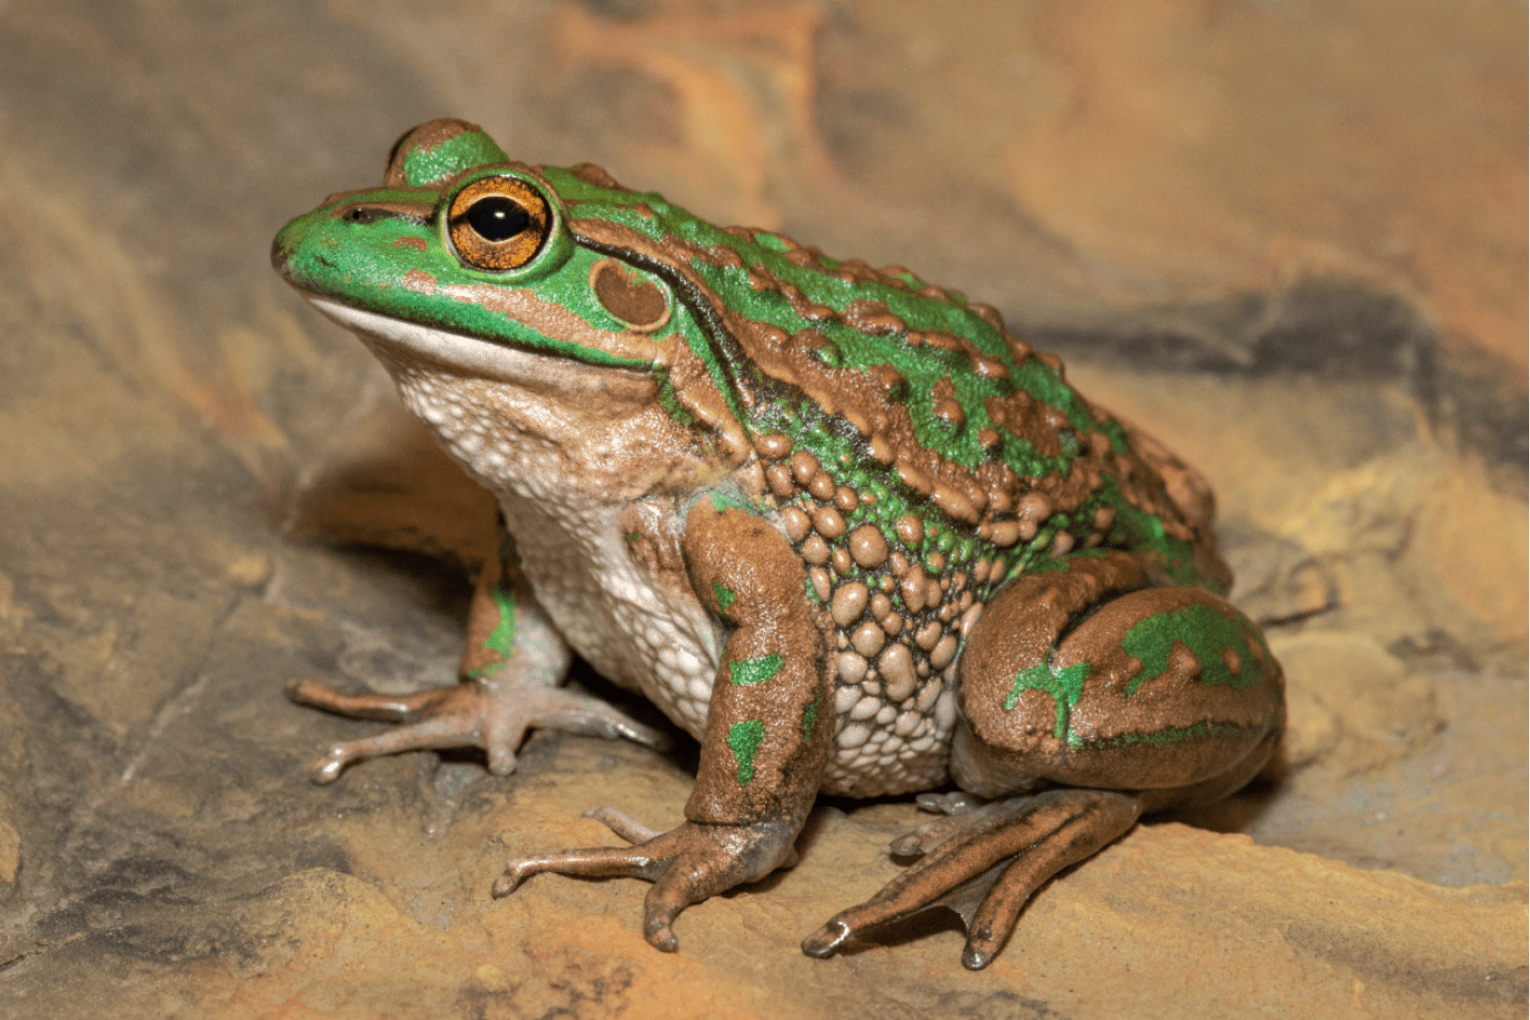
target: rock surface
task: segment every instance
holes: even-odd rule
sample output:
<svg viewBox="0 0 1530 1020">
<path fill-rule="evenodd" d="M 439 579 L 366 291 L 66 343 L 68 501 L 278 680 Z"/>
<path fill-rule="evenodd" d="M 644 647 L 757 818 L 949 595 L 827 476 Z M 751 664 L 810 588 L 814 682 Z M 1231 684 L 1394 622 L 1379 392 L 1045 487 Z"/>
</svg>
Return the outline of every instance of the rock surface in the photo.
<svg viewBox="0 0 1530 1020">
<path fill-rule="evenodd" d="M 1526 1006 L 1525 8 L 1496 0 L 1363 0 L 1341 5 L 1122 0 L 1037 4 L 564 2 L 99 4 L 14 0 L 0 23 L 0 453 L 0 899 L 0 1015 L 22 1017 L 696 1017 L 1523 1016 Z M 1147 825 L 1041 890 L 991 969 L 965 973 L 955 921 L 937 913 L 825 962 L 801 956 L 800 938 L 897 872 L 884 846 L 922 820 L 908 802 L 825 802 L 809 823 L 798 868 L 692 909 L 679 921 L 680 954 L 658 955 L 640 939 L 642 883 L 539 877 L 502 902 L 486 894 L 506 855 L 611 840 L 581 809 L 612 802 L 654 826 L 678 821 L 694 757 L 550 734 L 532 737 L 512 778 L 491 778 L 475 756 L 414 754 L 363 765 L 322 790 L 304 772 L 328 742 L 376 728 L 294 708 L 280 690 L 295 675 L 401 692 L 451 676 L 470 570 L 488 541 L 493 509 L 402 412 L 361 346 L 308 311 L 268 270 L 265 251 L 277 227 L 324 196 L 378 178 L 388 144 L 409 125 L 445 114 L 474 119 L 528 162 L 593 162 L 718 221 L 773 226 L 835 254 L 899 263 L 1000 306 L 1017 333 L 1063 354 L 1085 393 L 1148 427 L 1212 478 L 1241 604 L 1265 621 L 1292 685 L 1285 772 L 1200 815 Z"/>
</svg>

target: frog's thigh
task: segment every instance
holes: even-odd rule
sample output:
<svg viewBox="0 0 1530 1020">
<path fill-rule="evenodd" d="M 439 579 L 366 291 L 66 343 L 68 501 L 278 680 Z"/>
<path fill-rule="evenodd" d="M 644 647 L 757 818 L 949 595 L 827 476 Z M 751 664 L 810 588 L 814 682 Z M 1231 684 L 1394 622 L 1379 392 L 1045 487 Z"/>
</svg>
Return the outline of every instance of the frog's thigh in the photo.
<svg viewBox="0 0 1530 1020">
<path fill-rule="evenodd" d="M 1202 589 L 1178 587 L 1142 589 L 1115 597 L 1064 630 L 1044 649 L 1036 641 L 1008 641 L 1009 634 L 1025 632 L 1030 608 L 1024 583 L 1007 588 L 985 610 L 962 658 L 960 692 L 963 715 L 954 746 L 953 773 L 962 787 L 988 797 L 1025 789 L 1039 781 L 1122 790 L 1184 790 L 1168 801 L 1212 799 L 1237 789 L 1259 770 L 1272 752 L 1284 721 L 1281 673 L 1256 626 L 1226 600 Z"/>
</svg>

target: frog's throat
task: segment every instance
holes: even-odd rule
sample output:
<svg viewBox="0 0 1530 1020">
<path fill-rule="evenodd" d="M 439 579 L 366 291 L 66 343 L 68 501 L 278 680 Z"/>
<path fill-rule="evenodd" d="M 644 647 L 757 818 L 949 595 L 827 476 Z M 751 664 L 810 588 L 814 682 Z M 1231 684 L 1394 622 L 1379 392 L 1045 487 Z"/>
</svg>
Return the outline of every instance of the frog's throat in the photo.
<svg viewBox="0 0 1530 1020">
<path fill-rule="evenodd" d="M 549 362 L 566 360 L 501 344 L 352 307 L 312 293 L 300 291 L 305 299 L 330 320 L 358 336 L 387 364 L 401 358 L 439 366 L 457 375 L 520 384 L 544 375 Z M 600 370 L 646 379 L 647 372 L 604 365 Z"/>
</svg>

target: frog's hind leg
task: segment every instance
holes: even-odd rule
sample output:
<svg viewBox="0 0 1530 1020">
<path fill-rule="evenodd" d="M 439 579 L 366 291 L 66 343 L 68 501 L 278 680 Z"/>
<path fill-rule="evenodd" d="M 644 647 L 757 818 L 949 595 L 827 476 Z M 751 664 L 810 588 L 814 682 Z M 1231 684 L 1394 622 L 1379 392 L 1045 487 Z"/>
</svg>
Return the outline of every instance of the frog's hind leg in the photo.
<svg viewBox="0 0 1530 1020">
<path fill-rule="evenodd" d="M 986 967 L 1009 934 L 1029 896 L 1057 872 L 1091 856 L 1133 827 L 1143 809 L 1139 796 L 1106 790 L 1056 789 L 1036 796 L 997 801 L 952 817 L 953 826 L 934 823 L 892 844 L 894 855 L 926 854 L 868 901 L 837 914 L 802 944 L 805 954 L 824 958 L 853 936 L 865 930 L 937 907 L 951 908 L 962 917 L 969 933 L 962 961 L 970 970 Z"/>
<path fill-rule="evenodd" d="M 936 906 L 951 907 L 969 923 L 964 964 L 985 967 L 1007 939 L 1026 900 L 1053 874 L 1091 856 L 1127 832 L 1147 813 L 1216 800 L 1239 789 L 1264 765 L 1277 743 L 1284 720 L 1281 673 L 1255 625 L 1223 599 L 1203 588 L 1149 587 L 1141 563 L 1124 552 L 1090 552 L 1070 556 L 1049 570 L 1020 578 L 989 601 L 962 651 L 958 691 L 961 713 L 953 742 L 951 772 L 962 789 L 994 802 L 929 825 L 892 845 L 893 853 L 926 855 L 873 899 L 838 915 L 803 944 L 810 955 L 827 955 L 859 931 Z"/>
<path fill-rule="evenodd" d="M 669 741 L 663 733 L 633 720 L 601 700 L 558 687 L 571 661 L 571 651 L 543 613 L 516 566 L 512 555 L 489 560 L 478 583 L 471 610 L 459 684 L 402 696 L 379 694 L 350 695 L 315 680 L 293 680 L 286 689 L 292 701 L 349 717 L 398 723 L 396 728 L 368 738 L 334 744 L 312 768 L 310 777 L 319 784 L 333 782 L 350 763 L 404 751 L 476 746 L 486 751 L 490 772 L 506 776 L 515 768 L 515 754 L 529 729 L 542 728 L 633 741 L 662 749 Z"/>
</svg>

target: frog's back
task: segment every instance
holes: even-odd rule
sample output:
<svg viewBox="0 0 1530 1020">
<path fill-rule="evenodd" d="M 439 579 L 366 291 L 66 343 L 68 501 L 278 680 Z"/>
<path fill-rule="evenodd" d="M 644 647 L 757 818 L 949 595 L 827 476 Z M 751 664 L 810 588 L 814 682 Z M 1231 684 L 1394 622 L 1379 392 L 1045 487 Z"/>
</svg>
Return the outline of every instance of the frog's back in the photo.
<svg viewBox="0 0 1530 1020">
<path fill-rule="evenodd" d="M 870 523 L 890 538 L 910 515 L 931 525 L 908 557 L 971 563 L 986 558 L 995 585 L 1075 549 L 1121 548 L 1142 556 L 1168 579 L 1224 591 L 1231 580 L 1211 537 L 1212 499 L 1204 479 L 1149 436 L 1085 400 L 1064 380 L 1061 362 L 1009 334 L 997 310 L 920 279 L 903 267 L 874 268 L 860 259 L 836 260 L 772 231 L 714 226 L 653 194 L 626 191 L 598 169 L 588 165 L 565 171 L 543 168 L 567 202 L 572 229 L 585 225 L 604 236 L 587 239 L 632 253 L 634 240 L 648 249 L 645 268 L 664 274 L 701 327 L 690 343 L 766 466 L 771 493 L 782 508 L 813 496 L 784 477 L 811 458 L 854 506 L 842 512 L 848 530 Z"/>
</svg>

